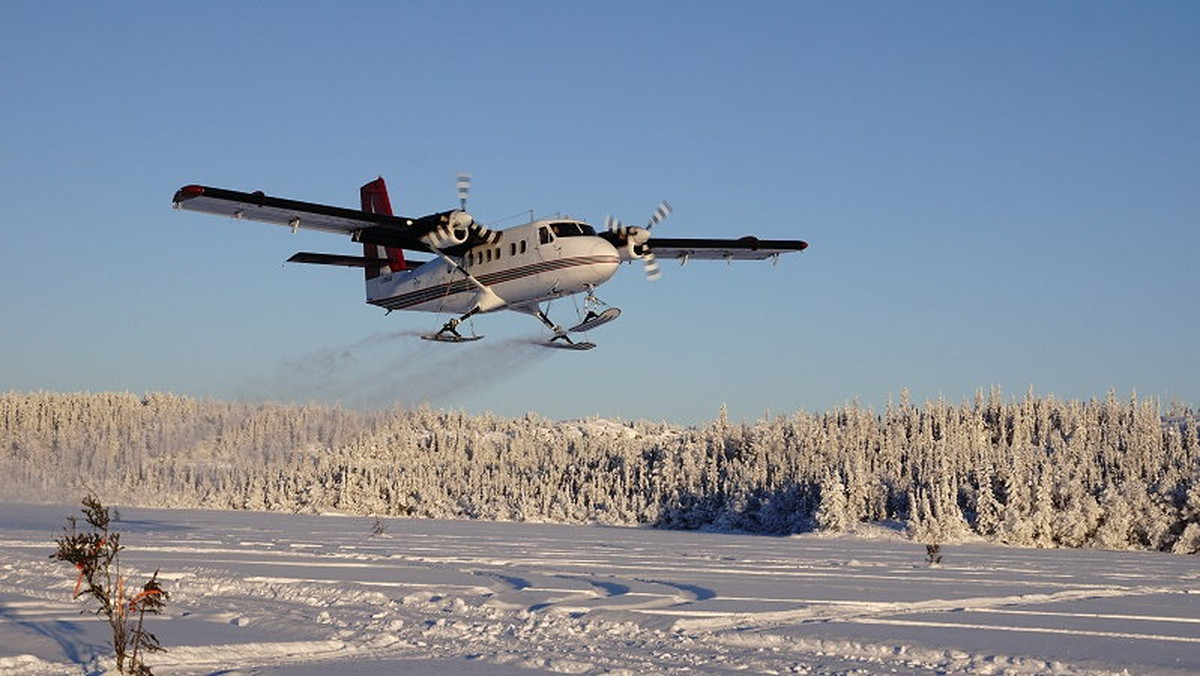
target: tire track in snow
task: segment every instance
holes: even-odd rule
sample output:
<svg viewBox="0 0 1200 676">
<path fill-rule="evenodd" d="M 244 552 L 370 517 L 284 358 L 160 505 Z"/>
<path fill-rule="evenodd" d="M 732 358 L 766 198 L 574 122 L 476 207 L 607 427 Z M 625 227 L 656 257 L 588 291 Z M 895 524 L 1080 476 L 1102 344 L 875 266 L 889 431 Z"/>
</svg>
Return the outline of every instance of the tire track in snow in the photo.
<svg viewBox="0 0 1200 676">
<path fill-rule="evenodd" d="M 980 623 L 913 620 L 894 618 L 861 617 L 852 619 L 838 619 L 832 621 L 843 622 L 852 622 L 862 624 L 881 624 L 885 625 L 955 629 L 966 629 L 1026 633 L 1036 633 L 1123 639 L 1192 643 L 1200 643 L 1200 637 L 1194 637 L 1128 632 L 1108 631 L 1054 627 L 1012 626 Z"/>
<path fill-rule="evenodd" d="M 732 629 L 761 629 L 786 623 L 832 621 L 854 621 L 876 617 L 923 612 L 933 612 L 1017 605 L 1042 604 L 1057 602 L 1112 597 L 1172 593 L 1176 591 L 1159 587 L 1121 588 L 1071 590 L 1046 594 L 1026 594 L 1007 596 L 952 599 L 936 599 L 908 602 L 854 602 L 842 601 L 835 605 L 822 603 L 793 610 L 759 612 L 755 613 L 731 613 L 726 616 L 676 620 L 674 630 L 686 632 L 709 632 Z"/>
</svg>

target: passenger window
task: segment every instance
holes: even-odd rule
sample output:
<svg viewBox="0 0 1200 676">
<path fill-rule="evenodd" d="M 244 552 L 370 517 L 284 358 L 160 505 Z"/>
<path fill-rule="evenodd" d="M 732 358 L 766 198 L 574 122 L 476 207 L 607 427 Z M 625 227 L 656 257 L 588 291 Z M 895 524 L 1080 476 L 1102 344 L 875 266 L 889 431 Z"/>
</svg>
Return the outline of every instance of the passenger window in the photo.
<svg viewBox="0 0 1200 676">
<path fill-rule="evenodd" d="M 527 248 L 526 245 L 526 240 L 522 240 L 520 243 L 520 251 L 521 253 L 525 253 Z"/>
<path fill-rule="evenodd" d="M 517 245 L 515 242 L 511 242 L 513 243 L 510 243 L 510 256 L 515 256 L 517 252 Z"/>
<path fill-rule="evenodd" d="M 486 255 L 486 259 L 489 263 L 492 259 L 492 254 L 491 250 L 487 250 Z"/>
</svg>

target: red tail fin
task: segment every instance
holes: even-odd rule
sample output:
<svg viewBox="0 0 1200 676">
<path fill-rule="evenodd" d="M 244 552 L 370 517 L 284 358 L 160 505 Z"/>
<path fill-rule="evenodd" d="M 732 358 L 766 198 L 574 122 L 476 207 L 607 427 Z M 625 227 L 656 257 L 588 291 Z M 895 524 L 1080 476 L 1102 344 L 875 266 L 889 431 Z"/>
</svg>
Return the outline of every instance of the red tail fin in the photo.
<svg viewBox="0 0 1200 676">
<path fill-rule="evenodd" d="M 407 269 L 402 249 L 387 247 L 364 243 L 364 254 L 367 258 L 380 260 L 380 265 L 365 268 L 367 279 L 372 279 L 383 274 L 383 267 L 388 267 L 393 273 Z M 385 181 L 380 177 L 360 187 L 361 207 L 364 212 L 388 215 L 393 215 L 392 209 Z"/>
<path fill-rule="evenodd" d="M 360 187 L 362 211 L 370 213 L 393 215 L 386 185 L 384 178 L 380 177 Z"/>
</svg>

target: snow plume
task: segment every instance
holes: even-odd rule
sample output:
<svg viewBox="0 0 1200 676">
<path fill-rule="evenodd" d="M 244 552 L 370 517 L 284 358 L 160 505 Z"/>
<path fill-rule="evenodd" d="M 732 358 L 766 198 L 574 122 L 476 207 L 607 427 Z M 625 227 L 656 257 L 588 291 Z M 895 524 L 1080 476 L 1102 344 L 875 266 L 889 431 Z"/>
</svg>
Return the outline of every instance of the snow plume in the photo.
<svg viewBox="0 0 1200 676">
<path fill-rule="evenodd" d="M 448 344 L 422 340 L 418 331 L 376 333 L 344 346 L 326 347 L 283 360 L 274 376 L 253 381 L 242 389 L 242 400 L 275 399 L 298 402 L 338 402 L 357 407 L 380 408 L 396 404 L 411 405 L 439 401 L 465 389 L 477 389 L 504 380 L 547 358 L 551 353 L 532 338 L 516 338 L 458 344 Z"/>
</svg>

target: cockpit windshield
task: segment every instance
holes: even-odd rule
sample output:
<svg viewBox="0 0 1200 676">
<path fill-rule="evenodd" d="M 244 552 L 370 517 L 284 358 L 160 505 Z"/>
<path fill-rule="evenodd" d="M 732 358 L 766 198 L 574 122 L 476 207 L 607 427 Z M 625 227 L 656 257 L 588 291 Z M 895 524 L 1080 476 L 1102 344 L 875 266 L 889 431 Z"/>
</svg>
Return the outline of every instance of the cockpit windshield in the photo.
<svg viewBox="0 0 1200 676">
<path fill-rule="evenodd" d="M 589 225 L 581 223 L 580 222 L 555 222 L 548 224 L 555 237 L 591 236 L 595 236 L 595 230 Z"/>
</svg>

